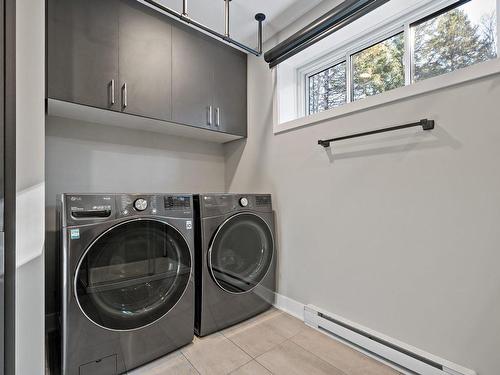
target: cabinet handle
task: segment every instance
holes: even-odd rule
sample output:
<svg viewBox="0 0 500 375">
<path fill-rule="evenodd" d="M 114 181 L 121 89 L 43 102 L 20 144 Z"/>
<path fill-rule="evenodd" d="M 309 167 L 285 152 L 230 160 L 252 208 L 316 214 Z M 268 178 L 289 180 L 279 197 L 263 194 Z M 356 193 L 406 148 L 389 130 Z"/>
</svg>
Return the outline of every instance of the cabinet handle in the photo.
<svg viewBox="0 0 500 375">
<path fill-rule="evenodd" d="M 128 98 L 127 87 L 127 83 L 124 83 L 122 89 L 122 102 L 123 108 L 126 108 L 128 105 Z"/>
<path fill-rule="evenodd" d="M 112 107 L 115 103 L 115 81 L 113 78 L 110 82 L 110 104 Z"/>
<path fill-rule="evenodd" d="M 220 126 L 220 109 L 218 106 L 215 111 L 216 111 L 216 121 L 215 126 L 218 127 Z"/>
<path fill-rule="evenodd" d="M 210 126 L 212 126 L 213 108 L 211 105 L 210 105 L 208 108 L 208 115 L 207 124 Z"/>
</svg>

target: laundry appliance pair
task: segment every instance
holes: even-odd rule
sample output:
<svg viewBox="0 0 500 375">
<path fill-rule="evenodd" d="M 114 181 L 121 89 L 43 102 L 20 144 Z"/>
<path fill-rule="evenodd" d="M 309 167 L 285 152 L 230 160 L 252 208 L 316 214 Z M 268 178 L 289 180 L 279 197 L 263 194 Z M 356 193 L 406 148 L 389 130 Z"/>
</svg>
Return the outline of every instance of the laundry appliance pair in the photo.
<svg viewBox="0 0 500 375">
<path fill-rule="evenodd" d="M 61 237 L 62 283 L 61 320 L 62 374 L 99 375 L 120 374 L 160 357 L 191 342 L 194 332 L 203 336 L 237 323 L 268 309 L 273 304 L 275 285 L 275 261 L 274 224 L 270 195 L 215 194 L 63 194 L 58 197 L 58 220 Z"/>
</svg>

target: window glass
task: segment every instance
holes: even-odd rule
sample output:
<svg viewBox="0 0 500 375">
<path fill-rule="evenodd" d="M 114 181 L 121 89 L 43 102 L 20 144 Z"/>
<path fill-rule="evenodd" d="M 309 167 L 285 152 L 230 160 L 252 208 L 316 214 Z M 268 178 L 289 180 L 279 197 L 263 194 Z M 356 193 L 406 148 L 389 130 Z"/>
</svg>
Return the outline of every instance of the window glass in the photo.
<svg viewBox="0 0 500 375">
<path fill-rule="evenodd" d="M 346 77 L 346 62 L 342 62 L 313 75 L 309 76 L 308 81 L 308 112 L 311 114 L 337 107 L 345 103 L 347 98 Z"/>
<path fill-rule="evenodd" d="M 405 82 L 404 75 L 404 66 L 403 62 L 404 56 L 404 34 L 400 33 L 353 55 L 352 56 L 352 69 L 353 99 L 357 100 L 399 87 L 403 86 Z"/>
<path fill-rule="evenodd" d="M 496 42 L 497 35 L 496 0 L 473 0 L 431 18 L 418 23 L 413 26 L 414 43 L 413 62 L 413 81 L 418 81 L 443 74 L 497 57 Z"/>
</svg>

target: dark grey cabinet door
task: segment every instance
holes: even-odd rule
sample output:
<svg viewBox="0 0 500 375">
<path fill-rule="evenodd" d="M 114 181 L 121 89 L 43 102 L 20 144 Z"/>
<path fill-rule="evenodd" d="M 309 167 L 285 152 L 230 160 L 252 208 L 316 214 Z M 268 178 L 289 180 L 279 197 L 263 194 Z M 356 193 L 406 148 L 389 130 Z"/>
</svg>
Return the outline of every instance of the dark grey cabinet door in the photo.
<svg viewBox="0 0 500 375">
<path fill-rule="evenodd" d="M 119 52 L 119 69 L 121 104 L 123 112 L 164 120 L 171 120 L 171 107 L 172 41 L 171 23 L 165 16 L 134 0 L 120 0 Z"/>
<path fill-rule="evenodd" d="M 119 103 L 112 105 L 112 80 L 118 85 L 118 0 L 48 0 L 48 97 L 101 108 L 120 110 Z"/>
<path fill-rule="evenodd" d="M 174 122 L 186 124 L 199 127 L 211 128 L 212 118 L 210 108 L 213 104 L 212 92 L 213 82 L 213 73 L 212 44 L 209 38 L 183 25 L 177 24 L 172 27 L 172 104 L 172 118 Z"/>
<path fill-rule="evenodd" d="M 247 58 L 246 54 L 228 46 L 217 43 L 214 47 L 214 85 L 213 89 L 214 93 L 214 125 L 221 131 L 237 135 L 247 136 Z"/>
</svg>

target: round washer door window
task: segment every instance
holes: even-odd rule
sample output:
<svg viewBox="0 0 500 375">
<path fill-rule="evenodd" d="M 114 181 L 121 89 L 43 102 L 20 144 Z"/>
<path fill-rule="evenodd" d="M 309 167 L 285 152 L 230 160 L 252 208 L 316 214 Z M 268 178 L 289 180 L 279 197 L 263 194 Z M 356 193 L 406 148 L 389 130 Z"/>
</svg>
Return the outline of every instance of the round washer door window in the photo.
<svg viewBox="0 0 500 375">
<path fill-rule="evenodd" d="M 233 293 L 243 293 L 254 289 L 266 275 L 272 263 L 274 247 L 271 230 L 264 220 L 255 215 L 246 213 L 234 215 L 220 226 L 213 239 L 209 252 L 209 266 L 211 274 L 218 285 L 226 291 Z"/>
<path fill-rule="evenodd" d="M 173 227 L 165 223 L 154 220 L 134 220 L 120 224 L 104 233 L 89 247 L 80 261 L 76 271 L 75 284 L 75 292 L 77 300 L 82 310 L 90 320 L 102 327 L 115 330 L 130 330 L 140 328 L 157 320 L 166 314 L 182 296 L 189 282 L 191 270 L 191 258 L 188 245 L 182 235 Z"/>
</svg>

